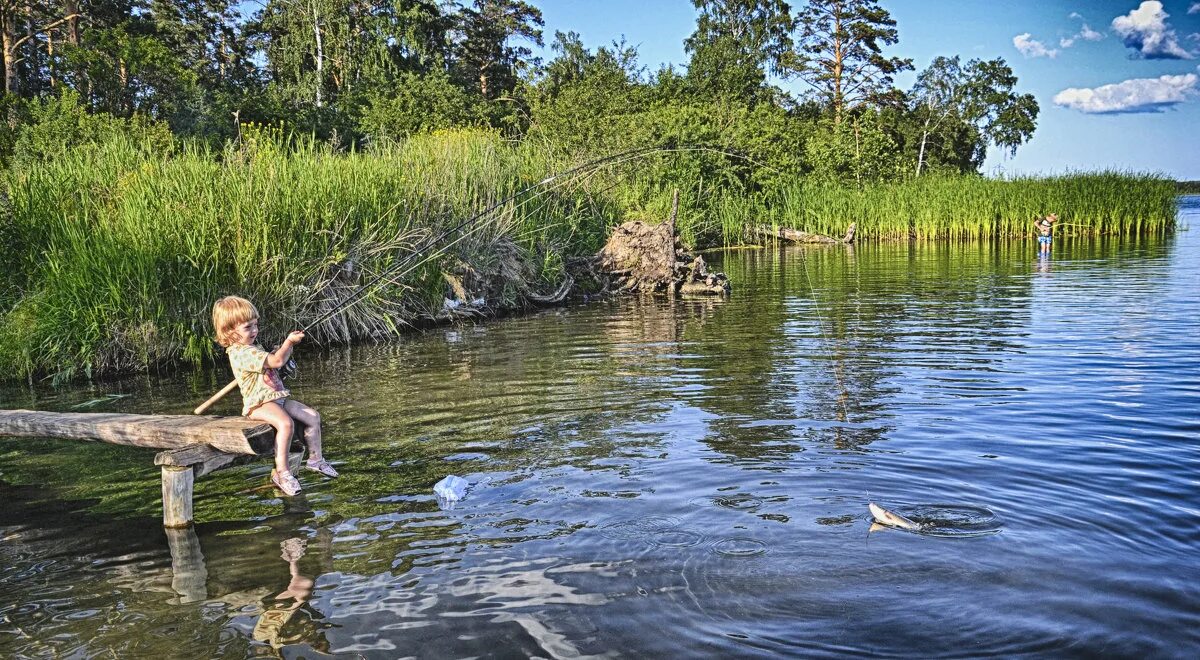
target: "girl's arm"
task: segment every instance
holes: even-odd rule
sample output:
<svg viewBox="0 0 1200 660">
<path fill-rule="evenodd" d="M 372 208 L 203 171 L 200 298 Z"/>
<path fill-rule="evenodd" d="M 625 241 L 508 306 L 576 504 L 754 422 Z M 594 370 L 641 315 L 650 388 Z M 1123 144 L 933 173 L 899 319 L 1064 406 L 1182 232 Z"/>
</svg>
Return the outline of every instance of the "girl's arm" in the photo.
<svg viewBox="0 0 1200 660">
<path fill-rule="evenodd" d="M 299 331 L 291 332 L 281 345 L 275 352 L 268 355 L 265 361 L 266 367 L 274 369 L 280 368 L 287 364 L 292 352 L 294 345 L 299 343 L 305 336 L 303 332 Z"/>
</svg>

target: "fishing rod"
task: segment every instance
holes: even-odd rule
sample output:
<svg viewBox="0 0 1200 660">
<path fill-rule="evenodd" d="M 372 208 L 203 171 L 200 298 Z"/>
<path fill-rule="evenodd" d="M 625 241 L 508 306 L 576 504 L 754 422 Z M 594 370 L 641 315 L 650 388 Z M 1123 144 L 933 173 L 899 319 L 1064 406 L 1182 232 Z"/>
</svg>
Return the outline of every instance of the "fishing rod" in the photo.
<svg viewBox="0 0 1200 660">
<path fill-rule="evenodd" d="M 612 164 L 617 164 L 656 153 L 709 152 L 735 157 L 757 165 L 754 160 L 744 155 L 724 149 L 703 145 L 687 145 L 682 147 L 652 146 L 628 150 L 593 160 L 554 174 L 513 193 L 481 211 L 429 238 L 422 246 L 411 251 L 396 264 L 381 272 L 371 281 L 363 285 L 353 294 L 304 327 L 300 332 L 306 332 L 363 300 L 368 293 L 387 280 L 401 277 L 444 253 L 451 247 L 477 231 L 483 225 L 478 225 L 406 269 L 403 273 L 399 271 L 423 252 L 448 237 L 507 205 L 527 192 L 565 178 Z M 235 379 L 195 409 L 193 414 L 201 414 L 239 385 Z M 521 203 L 517 208 L 547 193 L 549 189 Z M 295 361 L 289 360 L 293 366 Z"/>
<path fill-rule="evenodd" d="M 452 234 L 500 209 L 529 191 L 566 177 L 571 177 L 609 165 L 618 164 L 656 153 L 673 153 L 697 151 L 706 151 L 739 158 L 754 163 L 752 159 L 734 152 L 704 145 L 689 145 L 682 147 L 644 147 L 614 154 L 582 164 L 547 177 L 516 192 L 474 215 L 428 239 L 423 246 L 413 250 L 401 261 L 377 275 L 375 279 L 361 286 L 353 295 L 339 303 L 320 317 L 304 326 L 301 331 L 306 332 L 359 302 L 385 280 L 399 278 L 443 254 L 451 247 L 468 237 L 482 225 L 479 225 L 433 252 L 403 271 L 399 272 L 411 260 L 422 255 L 423 251 L 439 243 Z M 520 203 L 513 211 L 555 189 L 546 187 L 536 195 Z M 569 179 L 554 187 L 567 184 Z"/>
<path fill-rule="evenodd" d="M 426 240 L 423 245 L 411 251 L 397 263 L 382 272 L 373 280 L 361 286 L 353 295 L 339 303 L 320 317 L 306 325 L 301 331 L 305 332 L 349 308 L 361 300 L 378 285 L 388 278 L 398 278 L 446 252 L 451 247 L 470 235 L 470 232 L 463 234 L 457 239 L 445 245 L 401 273 L 398 271 L 415 258 L 422 256 L 423 252 L 463 229 L 505 206 L 531 190 L 551 183 L 559 179 L 617 162 L 628 160 L 663 149 L 659 147 L 646 147 L 604 157 L 549 176 L 506 197 L 476 214 L 448 228 Z M 547 193 L 551 188 L 540 192 L 534 197 L 522 202 L 517 208 Z"/>
</svg>

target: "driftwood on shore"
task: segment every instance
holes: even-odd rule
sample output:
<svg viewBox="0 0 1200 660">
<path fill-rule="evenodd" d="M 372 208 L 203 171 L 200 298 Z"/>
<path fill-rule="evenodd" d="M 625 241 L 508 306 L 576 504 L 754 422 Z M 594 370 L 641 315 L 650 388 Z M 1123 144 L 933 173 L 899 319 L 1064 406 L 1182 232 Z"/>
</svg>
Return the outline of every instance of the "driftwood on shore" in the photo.
<svg viewBox="0 0 1200 660">
<path fill-rule="evenodd" d="M 722 273 L 709 273 L 702 257 L 689 255 L 682 247 L 675 230 L 675 222 L 678 209 L 678 192 L 675 192 L 671 216 L 666 223 L 651 225 L 638 221 L 627 222 L 617 227 L 594 261 L 600 273 L 612 279 L 616 290 L 622 292 L 677 292 L 685 294 L 720 295 L 727 294 L 730 288 L 728 278 Z"/>
<path fill-rule="evenodd" d="M 759 225 L 752 227 L 753 232 L 759 235 L 780 239 L 795 243 L 814 244 L 853 244 L 856 231 L 856 223 L 851 223 L 844 237 L 839 239 L 823 235 L 806 232 L 783 227 L 774 227 Z"/>
</svg>

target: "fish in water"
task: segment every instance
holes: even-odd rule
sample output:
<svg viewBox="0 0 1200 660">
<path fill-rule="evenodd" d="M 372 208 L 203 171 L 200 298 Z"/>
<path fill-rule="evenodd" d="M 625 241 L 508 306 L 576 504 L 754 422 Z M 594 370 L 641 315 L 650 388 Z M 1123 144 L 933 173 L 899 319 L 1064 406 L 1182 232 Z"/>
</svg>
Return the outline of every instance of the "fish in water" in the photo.
<svg viewBox="0 0 1200 660">
<path fill-rule="evenodd" d="M 875 521 L 883 525 L 910 530 L 919 530 L 921 525 L 903 516 L 887 510 L 869 501 L 868 508 Z"/>
</svg>

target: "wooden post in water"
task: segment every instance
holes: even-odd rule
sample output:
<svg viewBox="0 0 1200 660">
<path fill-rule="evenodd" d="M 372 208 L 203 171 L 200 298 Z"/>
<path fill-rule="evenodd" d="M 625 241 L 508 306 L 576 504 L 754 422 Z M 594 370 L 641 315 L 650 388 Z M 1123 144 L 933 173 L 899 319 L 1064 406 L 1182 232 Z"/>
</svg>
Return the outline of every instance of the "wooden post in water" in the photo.
<svg viewBox="0 0 1200 660">
<path fill-rule="evenodd" d="M 192 524 L 193 516 L 192 498 L 193 494 L 194 479 L 193 468 L 170 465 L 162 465 L 163 525 L 168 528 L 186 528 Z"/>
</svg>

